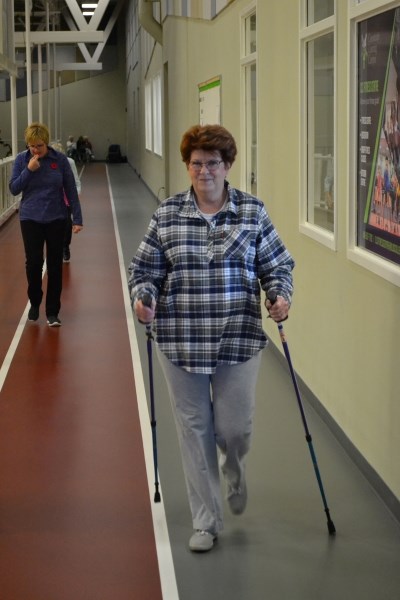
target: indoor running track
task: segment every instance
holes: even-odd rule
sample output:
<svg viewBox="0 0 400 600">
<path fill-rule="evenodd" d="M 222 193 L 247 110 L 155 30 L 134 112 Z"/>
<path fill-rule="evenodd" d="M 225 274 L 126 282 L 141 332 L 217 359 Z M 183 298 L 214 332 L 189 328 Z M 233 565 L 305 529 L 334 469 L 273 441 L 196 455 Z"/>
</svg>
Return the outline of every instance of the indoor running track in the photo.
<svg viewBox="0 0 400 600">
<path fill-rule="evenodd" d="M 141 408 L 135 393 L 143 389 L 142 375 L 135 356 L 134 327 L 127 298 L 126 277 L 121 261 L 118 234 L 114 227 L 114 213 L 105 164 L 98 163 L 83 171 L 82 202 L 85 229 L 72 239 L 72 262 L 64 267 L 64 286 L 60 316 L 62 328 L 47 327 L 43 306 L 38 323 L 27 322 L 27 305 L 23 250 L 17 214 L 0 229 L 0 445 L 0 598 L 6 600 L 113 600 L 151 599 L 174 598 L 174 591 L 164 592 L 167 584 L 174 590 L 173 569 L 168 552 L 168 542 L 162 504 L 152 504 L 152 490 L 147 478 L 146 465 L 151 478 L 151 440 L 149 432 L 147 406 Z M 164 584 L 158 565 L 172 576 L 172 583 Z M 162 557 L 156 545 L 158 535 L 166 554 Z"/>
</svg>

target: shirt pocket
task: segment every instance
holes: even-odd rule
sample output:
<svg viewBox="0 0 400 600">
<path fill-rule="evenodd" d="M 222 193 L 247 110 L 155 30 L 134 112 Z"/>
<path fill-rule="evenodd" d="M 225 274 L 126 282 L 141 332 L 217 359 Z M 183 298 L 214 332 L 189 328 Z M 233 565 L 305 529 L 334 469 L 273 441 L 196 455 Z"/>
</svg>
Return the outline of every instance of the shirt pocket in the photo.
<svg viewBox="0 0 400 600">
<path fill-rule="evenodd" d="M 223 247 L 224 258 L 229 259 L 240 260 L 246 262 L 254 262 L 256 251 L 256 230 L 248 229 L 237 229 L 232 229 L 225 232 Z"/>
</svg>

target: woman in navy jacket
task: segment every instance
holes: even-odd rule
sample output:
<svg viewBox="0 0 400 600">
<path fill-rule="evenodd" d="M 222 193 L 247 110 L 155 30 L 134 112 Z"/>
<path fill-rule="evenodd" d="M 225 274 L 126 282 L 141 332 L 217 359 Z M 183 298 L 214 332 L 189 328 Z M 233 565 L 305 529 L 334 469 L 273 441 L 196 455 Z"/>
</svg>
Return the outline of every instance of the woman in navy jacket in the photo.
<svg viewBox="0 0 400 600">
<path fill-rule="evenodd" d="M 9 188 L 13 195 L 22 194 L 19 213 L 26 258 L 26 271 L 28 283 L 28 295 L 31 305 L 28 316 L 28 320 L 35 321 L 39 318 L 39 309 L 42 299 L 42 273 L 44 261 L 44 247 L 46 244 L 47 281 L 47 290 L 45 307 L 48 325 L 52 327 L 62 325 L 58 316 L 61 304 L 63 252 L 64 233 L 68 217 L 67 207 L 64 201 L 64 191 L 69 200 L 73 218 L 73 232 L 78 233 L 82 228 L 82 213 L 73 173 L 66 156 L 49 146 L 49 131 L 46 125 L 36 122 L 28 126 L 25 131 L 25 139 L 28 149 L 18 154 L 14 163 Z"/>
</svg>

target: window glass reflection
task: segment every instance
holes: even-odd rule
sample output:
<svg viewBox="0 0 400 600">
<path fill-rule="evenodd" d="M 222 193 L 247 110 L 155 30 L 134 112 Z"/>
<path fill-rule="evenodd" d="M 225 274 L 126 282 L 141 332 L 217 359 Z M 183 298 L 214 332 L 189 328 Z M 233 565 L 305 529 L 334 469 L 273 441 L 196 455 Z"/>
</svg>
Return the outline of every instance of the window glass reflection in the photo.
<svg viewBox="0 0 400 600">
<path fill-rule="evenodd" d="M 307 5 L 307 25 L 311 25 L 331 16 L 334 14 L 334 4 L 335 0 L 308 0 Z"/>
<path fill-rule="evenodd" d="M 334 230 L 334 136 L 334 44 L 333 33 L 330 33 L 307 43 L 308 57 L 308 144 L 309 151 L 308 160 L 308 202 L 307 221 L 330 231 Z"/>
</svg>

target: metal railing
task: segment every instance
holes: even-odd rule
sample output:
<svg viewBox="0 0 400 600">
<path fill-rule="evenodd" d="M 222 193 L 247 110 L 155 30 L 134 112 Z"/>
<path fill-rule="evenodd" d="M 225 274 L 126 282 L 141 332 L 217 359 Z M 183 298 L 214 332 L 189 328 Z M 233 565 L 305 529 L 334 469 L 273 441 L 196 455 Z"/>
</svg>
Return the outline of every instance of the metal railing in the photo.
<svg viewBox="0 0 400 600">
<path fill-rule="evenodd" d="M 0 160 L 0 225 L 6 221 L 19 208 L 20 196 L 16 197 L 11 194 L 9 190 L 9 180 L 11 176 L 12 168 L 14 159 L 11 157 Z"/>
</svg>

